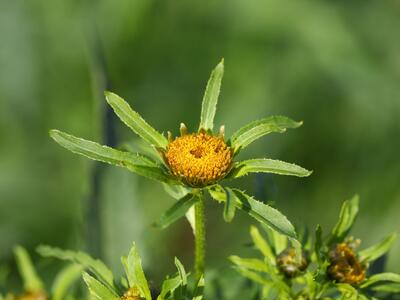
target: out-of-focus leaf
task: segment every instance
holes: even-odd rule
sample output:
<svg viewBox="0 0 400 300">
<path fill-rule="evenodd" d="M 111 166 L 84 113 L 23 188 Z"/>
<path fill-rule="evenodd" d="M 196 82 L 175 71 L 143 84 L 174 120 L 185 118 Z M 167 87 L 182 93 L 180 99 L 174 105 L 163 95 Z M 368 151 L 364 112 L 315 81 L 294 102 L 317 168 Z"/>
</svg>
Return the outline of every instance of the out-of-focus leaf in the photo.
<svg viewBox="0 0 400 300">
<path fill-rule="evenodd" d="M 191 189 L 181 185 L 172 185 L 164 183 L 163 184 L 164 190 L 172 197 L 177 200 L 180 199 L 185 196 L 191 192 Z"/>
<path fill-rule="evenodd" d="M 24 248 L 20 246 L 15 246 L 14 252 L 16 259 L 19 272 L 23 280 L 24 286 L 24 291 L 34 292 L 38 292 L 43 291 L 44 286 L 42 281 L 39 277 L 33 265 L 30 257 L 28 253 Z"/>
<path fill-rule="evenodd" d="M 236 265 L 242 268 L 244 268 L 256 271 L 264 272 L 268 272 L 269 270 L 265 262 L 259 259 L 251 258 L 242 258 L 238 256 L 233 255 L 229 257 L 229 260 Z"/>
<path fill-rule="evenodd" d="M 205 285 L 204 275 L 201 275 L 201 276 L 197 283 L 196 284 L 193 294 L 193 296 L 192 300 L 202 300 L 203 298 L 204 287 Z"/>
<path fill-rule="evenodd" d="M 253 242 L 258 250 L 268 259 L 269 259 L 272 264 L 275 260 L 275 256 L 271 248 L 267 242 L 262 236 L 258 229 L 254 226 L 251 226 L 250 230 L 250 234 L 252 238 Z"/>
<path fill-rule="evenodd" d="M 83 278 L 90 292 L 93 297 L 99 300 L 119 300 L 119 296 L 112 290 L 108 288 L 99 281 L 85 272 L 83 275 Z"/>
<path fill-rule="evenodd" d="M 249 173 L 271 173 L 275 174 L 301 177 L 305 177 L 309 176 L 312 172 L 305 169 L 295 164 L 289 163 L 283 161 L 268 159 L 250 159 L 238 163 L 233 167 L 231 171 L 226 178 L 229 179 L 238 178 L 248 174 Z"/>
<path fill-rule="evenodd" d="M 165 149 L 168 144 L 168 140 L 160 133 L 148 124 L 138 113 L 134 111 L 126 101 L 117 95 L 111 92 L 105 92 L 105 96 L 108 103 L 113 109 L 114 111 L 121 120 L 124 123 L 142 138 L 154 146 L 159 147 Z"/>
<path fill-rule="evenodd" d="M 359 200 L 359 196 L 355 195 L 353 198 L 344 202 L 341 208 L 339 219 L 332 231 L 331 236 L 329 240 L 329 244 L 335 243 L 343 241 L 349 232 L 355 220 L 358 213 Z"/>
<path fill-rule="evenodd" d="M 361 261 L 366 262 L 370 262 L 375 260 L 385 254 L 389 250 L 396 238 L 396 234 L 394 233 L 387 237 L 379 243 L 363 250 L 359 252 L 359 254 Z"/>
<path fill-rule="evenodd" d="M 253 121 L 241 128 L 232 135 L 230 139 L 231 145 L 235 153 L 236 153 L 250 144 L 254 141 L 269 133 L 276 132 L 280 133 L 285 132 L 287 128 L 296 128 L 302 125 L 302 122 L 297 122 L 287 117 L 283 116 L 272 116 L 259 120 Z"/>
<path fill-rule="evenodd" d="M 383 285 L 372 286 L 371 289 L 378 292 L 398 293 L 400 294 L 400 284 L 392 283 L 387 283 Z"/>
<path fill-rule="evenodd" d="M 221 83 L 224 71 L 224 61 L 222 60 L 211 73 L 205 92 L 203 99 L 202 105 L 200 122 L 199 129 L 213 130 L 215 113 L 216 113 L 216 108 L 220 92 Z"/>
<path fill-rule="evenodd" d="M 129 287 L 135 287 L 139 289 L 141 296 L 147 300 L 151 300 L 151 293 L 149 288 L 148 283 L 144 274 L 142 266 L 141 259 L 134 243 L 133 243 L 132 247 L 129 253 L 127 258 L 122 258 L 122 262 L 125 268 L 125 270 L 129 283 Z"/>
<path fill-rule="evenodd" d="M 361 288 L 365 288 L 369 286 L 377 283 L 384 282 L 400 283 L 400 274 L 392 273 L 388 272 L 386 273 L 382 273 L 374 275 L 373 275 L 361 284 Z"/>
<path fill-rule="evenodd" d="M 63 300 L 66 295 L 68 291 L 68 290 L 75 281 L 79 278 L 80 278 L 84 269 L 82 265 L 80 265 L 73 264 L 66 267 L 58 274 L 57 275 L 53 283 L 51 291 L 52 291 L 52 299 L 55 300 Z"/>
<path fill-rule="evenodd" d="M 83 267 L 91 272 L 109 288 L 112 289 L 114 286 L 114 279 L 113 275 L 111 271 L 101 260 L 95 259 L 86 253 L 82 252 L 78 252 L 69 250 L 63 250 L 58 248 L 42 245 L 38 247 L 37 252 L 41 255 L 45 257 L 53 257 L 58 259 L 71 261 L 83 266 Z"/>
<path fill-rule="evenodd" d="M 156 226 L 161 228 L 165 228 L 179 219 L 184 216 L 185 216 L 186 212 L 196 203 L 200 200 L 200 198 L 192 194 L 188 194 L 179 200 L 170 208 L 162 215 L 159 221 L 155 223 Z"/>
<path fill-rule="evenodd" d="M 180 275 L 177 275 L 177 276 L 164 280 L 163 284 L 162 285 L 161 291 L 158 297 L 157 296 L 157 300 L 165 300 L 167 295 L 170 294 L 172 294 L 181 284 L 181 279 Z"/>
<path fill-rule="evenodd" d="M 235 269 L 243 276 L 251 280 L 263 285 L 265 284 L 267 285 L 271 283 L 268 279 L 264 278 L 263 276 L 258 273 L 247 269 L 242 267 L 236 267 Z"/>
<path fill-rule="evenodd" d="M 321 253 L 322 243 L 322 229 L 320 225 L 318 224 L 315 231 L 315 254 L 318 262 L 321 263 L 322 261 Z"/>
<path fill-rule="evenodd" d="M 349 284 L 337 284 L 337 287 L 342 294 L 342 300 L 358 300 L 358 291 L 353 287 Z"/>
<path fill-rule="evenodd" d="M 231 222 L 233 219 L 235 215 L 236 205 L 235 205 L 238 200 L 234 192 L 229 188 L 224 188 L 226 195 L 226 199 L 223 212 L 223 216 L 225 221 L 227 222 Z"/>
</svg>

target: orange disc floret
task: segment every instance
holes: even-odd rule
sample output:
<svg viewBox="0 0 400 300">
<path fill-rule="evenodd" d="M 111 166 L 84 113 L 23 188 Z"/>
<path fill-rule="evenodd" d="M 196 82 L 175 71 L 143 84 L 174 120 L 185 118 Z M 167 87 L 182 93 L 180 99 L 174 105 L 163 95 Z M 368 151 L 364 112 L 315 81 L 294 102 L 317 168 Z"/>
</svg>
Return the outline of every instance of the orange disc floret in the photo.
<svg viewBox="0 0 400 300">
<path fill-rule="evenodd" d="M 328 268 L 328 273 L 331 278 L 341 283 L 358 284 L 362 282 L 365 278 L 366 270 L 366 266 L 362 265 L 354 252 L 354 250 L 346 243 L 337 244 L 330 252 L 329 255 L 330 264 Z"/>
<path fill-rule="evenodd" d="M 206 186 L 213 183 L 226 176 L 231 167 L 233 154 L 230 148 L 227 146 L 222 137 L 213 136 L 203 132 L 195 134 L 189 134 L 178 137 L 168 145 L 165 157 L 172 173 L 187 184 L 196 187 Z"/>
</svg>

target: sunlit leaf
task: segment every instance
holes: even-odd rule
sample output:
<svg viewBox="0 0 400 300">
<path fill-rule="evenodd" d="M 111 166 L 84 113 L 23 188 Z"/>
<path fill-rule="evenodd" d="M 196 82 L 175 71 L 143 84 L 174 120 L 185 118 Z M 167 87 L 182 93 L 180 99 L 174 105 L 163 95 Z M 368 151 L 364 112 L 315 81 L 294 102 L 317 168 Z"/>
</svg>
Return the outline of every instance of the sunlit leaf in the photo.
<svg viewBox="0 0 400 300">
<path fill-rule="evenodd" d="M 53 257 L 58 259 L 71 261 L 81 265 L 95 275 L 102 283 L 106 285 L 110 288 L 114 287 L 114 279 L 113 275 L 111 271 L 101 260 L 95 259 L 83 252 L 79 252 L 68 250 L 64 250 L 57 248 L 43 245 L 38 247 L 37 252 L 41 255 L 45 257 Z"/>
<path fill-rule="evenodd" d="M 129 287 L 135 287 L 139 289 L 141 296 L 147 300 L 151 300 L 151 293 L 143 270 L 140 256 L 136 248 L 135 244 L 134 242 L 126 260 L 124 257 L 122 260 L 129 283 Z"/>
<path fill-rule="evenodd" d="M 332 231 L 330 241 L 329 239 L 329 244 L 343 241 L 343 240 L 347 235 L 351 229 L 356 217 L 358 213 L 359 198 L 356 194 L 353 198 L 344 202 L 341 208 L 339 219 Z"/>
<path fill-rule="evenodd" d="M 126 101 L 117 95 L 111 92 L 105 92 L 105 96 L 107 101 L 117 115 L 121 120 L 124 123 L 142 138 L 154 146 L 159 147 L 165 149 L 168 144 L 168 140 L 160 133 L 148 124 L 138 113 L 134 111 Z"/>
<path fill-rule="evenodd" d="M 224 61 L 222 60 L 211 73 L 205 92 L 203 99 L 199 129 L 213 130 L 214 122 L 214 117 L 216 112 L 216 108 L 220 91 L 221 83 L 224 71 Z"/>
<path fill-rule="evenodd" d="M 258 250 L 267 258 L 269 259 L 272 264 L 275 260 L 275 256 L 271 248 L 268 243 L 262 236 L 258 229 L 255 226 L 251 226 L 250 230 L 250 234 L 252 238 L 253 242 Z"/>
<path fill-rule="evenodd" d="M 302 122 L 297 122 L 287 117 L 283 116 L 273 116 L 259 120 L 253 121 L 241 128 L 232 135 L 230 139 L 231 146 L 234 150 L 234 152 L 237 152 L 250 144 L 254 141 L 263 136 L 270 133 L 275 132 L 281 133 L 286 131 L 287 128 L 296 128 L 302 125 Z"/>
<path fill-rule="evenodd" d="M 181 279 L 180 275 L 177 275 L 177 276 L 164 280 L 163 284 L 162 285 L 161 291 L 158 297 L 157 296 L 157 300 L 166 300 L 166 296 L 169 294 L 172 294 L 181 284 Z"/>
<path fill-rule="evenodd" d="M 236 267 L 235 269 L 243 276 L 251 280 L 263 285 L 265 284 L 267 285 L 272 283 L 266 278 L 258 273 L 247 269 L 242 267 Z"/>
<path fill-rule="evenodd" d="M 79 278 L 80 278 L 84 269 L 82 265 L 80 265 L 73 264 L 66 267 L 58 274 L 57 275 L 54 280 L 51 291 L 52 291 L 52 299 L 55 300 L 63 300 L 72 284 Z"/>
<path fill-rule="evenodd" d="M 36 292 L 43 291 L 44 286 L 42 281 L 39 277 L 33 265 L 30 257 L 28 253 L 24 248 L 20 246 L 15 246 L 14 252 L 16 259 L 19 272 L 23 280 L 24 286 L 24 290 L 27 291 Z"/>
<path fill-rule="evenodd" d="M 385 254 L 385 253 L 389 251 L 389 250 L 396 238 L 396 234 L 394 233 L 387 237 L 379 243 L 363 250 L 359 252 L 359 254 L 361 261 L 366 262 L 371 262 Z"/>
<path fill-rule="evenodd" d="M 161 228 L 165 228 L 179 219 L 184 216 L 187 212 L 194 204 L 200 200 L 200 198 L 192 194 L 188 194 L 179 200 L 170 208 L 162 215 L 159 221 L 155 223 L 156 226 Z"/>
<path fill-rule="evenodd" d="M 95 299 L 102 300 L 119 300 L 119 298 L 117 294 L 113 291 L 108 288 L 99 281 L 87 273 L 83 273 L 83 278 L 91 294 Z"/>
<path fill-rule="evenodd" d="M 236 265 L 240 267 L 256 271 L 264 272 L 268 272 L 269 270 L 265 262 L 259 259 L 251 258 L 243 258 L 233 255 L 229 257 L 229 260 Z"/>
<path fill-rule="evenodd" d="M 377 283 L 384 282 L 400 283 L 400 274 L 392 273 L 388 272 L 386 273 L 382 273 L 374 275 L 373 275 L 366 280 L 361 286 L 361 288 L 365 288 L 372 285 Z"/>
<path fill-rule="evenodd" d="M 251 159 L 240 162 L 236 164 L 226 178 L 238 178 L 248 174 L 249 173 L 270 173 L 282 175 L 287 175 L 300 177 L 304 177 L 309 176 L 312 172 L 294 164 L 281 161 L 277 160 L 267 159 Z"/>
</svg>

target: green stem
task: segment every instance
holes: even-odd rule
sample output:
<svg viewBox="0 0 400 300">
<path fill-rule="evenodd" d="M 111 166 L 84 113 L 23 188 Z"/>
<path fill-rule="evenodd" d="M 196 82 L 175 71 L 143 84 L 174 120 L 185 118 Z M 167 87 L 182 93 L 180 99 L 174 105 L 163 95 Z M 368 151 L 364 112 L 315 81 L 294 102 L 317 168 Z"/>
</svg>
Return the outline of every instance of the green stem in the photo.
<svg viewBox="0 0 400 300">
<path fill-rule="evenodd" d="M 204 194 L 200 191 L 199 197 L 202 199 L 195 204 L 195 274 L 196 280 L 199 280 L 204 273 L 205 263 L 205 213 Z"/>
</svg>

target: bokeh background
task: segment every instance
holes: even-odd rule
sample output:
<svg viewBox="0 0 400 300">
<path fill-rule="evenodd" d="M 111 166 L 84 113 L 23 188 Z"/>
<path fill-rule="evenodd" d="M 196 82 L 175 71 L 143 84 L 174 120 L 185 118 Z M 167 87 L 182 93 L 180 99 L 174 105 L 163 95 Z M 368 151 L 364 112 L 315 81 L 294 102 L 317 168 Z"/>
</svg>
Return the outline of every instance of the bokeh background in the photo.
<svg viewBox="0 0 400 300">
<path fill-rule="evenodd" d="M 228 135 L 251 120 L 275 114 L 282 114 L 305 122 L 301 128 L 282 134 L 270 135 L 254 143 L 242 157 L 269 157 L 297 163 L 314 171 L 312 176 L 304 179 L 280 176 L 248 176 L 237 184 L 264 201 L 271 202 L 299 226 L 308 226 L 311 232 L 318 223 L 327 231 L 334 225 L 342 201 L 357 193 L 361 196 L 361 211 L 353 233 L 367 246 L 400 228 L 400 2 L 395 0 L 311 1 L 267 0 L 194 1 L 116 0 L 80 1 L 66 0 L 0 1 L 0 265 L 9 266 L 12 282 L 15 274 L 12 251 L 14 245 L 21 244 L 33 252 L 40 243 L 90 251 L 93 255 L 103 258 L 116 272 L 120 269 L 119 256 L 127 252 L 133 239 L 139 245 L 147 272 L 155 284 L 174 269 L 173 256 L 181 257 L 187 267 L 191 265 L 192 238 L 189 225 L 184 219 L 162 232 L 149 226 L 174 202 L 159 185 L 121 169 L 100 165 L 67 152 L 49 139 L 48 130 L 54 127 L 88 139 L 119 146 L 128 143 L 136 148 L 137 137 L 107 111 L 101 91 L 109 89 L 121 95 L 156 128 L 177 134 L 180 121 L 193 130 L 197 128 L 203 92 L 211 69 L 224 57 L 225 73 L 216 120 L 216 124 L 225 124 Z M 250 218 L 240 214 L 231 225 L 223 222 L 221 207 L 209 200 L 208 205 L 208 265 L 210 270 L 229 272 L 228 254 L 245 254 Z M 399 240 L 386 261 L 388 270 L 400 272 Z M 32 254 L 41 274 L 50 278 L 55 264 Z"/>
</svg>

